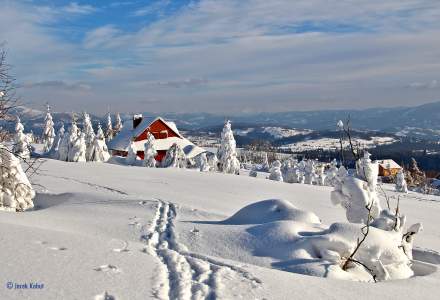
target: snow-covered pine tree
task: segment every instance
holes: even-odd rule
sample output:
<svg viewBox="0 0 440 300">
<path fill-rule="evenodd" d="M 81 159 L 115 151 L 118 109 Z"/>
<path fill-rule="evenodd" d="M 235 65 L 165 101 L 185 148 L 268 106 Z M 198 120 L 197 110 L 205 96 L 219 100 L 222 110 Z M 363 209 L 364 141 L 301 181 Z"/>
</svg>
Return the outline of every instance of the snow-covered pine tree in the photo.
<svg viewBox="0 0 440 300">
<path fill-rule="evenodd" d="M 309 160 L 306 161 L 304 169 L 304 183 L 307 184 L 313 184 L 315 177 L 315 166 L 314 161 L 309 159 Z"/>
<path fill-rule="evenodd" d="M 270 171 L 269 179 L 271 180 L 278 181 L 283 181 L 283 178 L 281 170 L 281 163 L 279 160 L 275 160 L 272 164 Z"/>
<path fill-rule="evenodd" d="M 270 164 L 269 164 L 267 152 L 264 152 L 263 157 L 263 162 L 261 168 L 262 171 L 269 172 L 270 170 Z"/>
<path fill-rule="evenodd" d="M 154 168 L 156 167 L 157 163 L 156 159 L 154 158 L 157 156 L 157 152 L 154 146 L 154 141 L 155 139 L 153 135 L 148 132 L 146 141 L 144 145 L 144 163 L 143 163 L 145 167 Z"/>
<path fill-rule="evenodd" d="M 23 131 L 24 131 L 24 127 L 20 120 L 20 119 L 17 115 L 16 121 L 14 141 L 13 149 L 12 150 L 14 154 L 21 158 L 26 159 L 30 158 L 30 145 L 28 137 Z"/>
<path fill-rule="evenodd" d="M 214 172 L 217 171 L 218 171 L 218 159 L 216 154 L 208 156 L 208 163 L 210 167 L 210 171 Z"/>
<path fill-rule="evenodd" d="M 123 126 L 121 118 L 119 113 L 117 113 L 116 116 L 116 121 L 113 131 L 114 129 L 114 135 L 118 134 L 122 129 Z"/>
<path fill-rule="evenodd" d="M 89 161 L 93 161 L 92 157 L 94 149 L 95 135 L 90 116 L 88 113 L 84 112 L 83 115 L 83 130 L 85 138 L 86 150 L 86 160 Z"/>
<path fill-rule="evenodd" d="M 220 169 L 223 173 L 235 174 L 239 174 L 240 164 L 239 160 L 237 158 L 236 146 L 236 142 L 231 128 L 231 124 L 229 120 L 225 124 L 221 136 L 221 143 L 219 151 Z"/>
<path fill-rule="evenodd" d="M 134 165 L 136 164 L 137 156 L 137 150 L 136 145 L 134 140 L 132 140 L 129 145 L 128 147 L 128 151 L 126 159 L 126 163 L 129 165 Z"/>
<path fill-rule="evenodd" d="M 199 155 L 199 170 L 202 172 L 207 172 L 211 169 L 210 168 L 207 157 L 205 152 Z"/>
<path fill-rule="evenodd" d="M 47 111 L 44 122 L 45 122 L 43 130 L 43 134 L 42 137 L 44 145 L 43 150 L 43 152 L 47 153 L 52 147 L 54 141 L 55 135 L 54 124 L 50 111 L 50 107 L 51 106 L 47 105 Z"/>
<path fill-rule="evenodd" d="M 316 169 L 315 179 L 316 180 L 314 180 L 317 185 L 323 186 L 325 183 L 326 174 L 324 172 L 324 165 L 320 164 L 316 166 L 315 171 Z"/>
<path fill-rule="evenodd" d="M 405 175 L 402 169 L 397 173 L 396 178 L 396 184 L 395 188 L 397 192 L 405 193 L 409 193 L 408 192 L 407 184 L 405 179 Z"/>
<path fill-rule="evenodd" d="M 162 162 L 162 167 L 166 168 L 170 167 L 179 168 L 186 168 L 187 162 L 186 156 L 182 149 L 181 149 L 177 143 L 174 143 L 167 152 L 165 157 Z"/>
<path fill-rule="evenodd" d="M 11 153 L 7 148 L 0 144 L 0 210 L 13 211 L 23 211 L 34 207 L 33 200 L 35 193 L 27 177 L 20 164 L 20 160 Z"/>
<path fill-rule="evenodd" d="M 79 137 L 80 131 L 78 127 L 76 121 L 76 117 L 74 113 L 72 116 L 72 123 L 69 129 L 67 134 L 65 134 L 65 142 L 63 138 L 63 140 L 60 147 L 60 158 L 61 156 L 64 158 L 61 154 L 61 152 L 63 152 L 67 149 L 67 154 L 66 161 L 74 161 L 73 158 L 77 155 L 74 148 L 74 145 Z"/>
<path fill-rule="evenodd" d="M 60 145 L 62 141 L 65 134 L 64 124 L 62 122 L 61 125 L 60 129 L 59 129 L 51 148 L 49 152 L 49 157 L 53 158 L 54 159 L 59 159 L 58 154 Z"/>
<path fill-rule="evenodd" d="M 105 142 L 105 137 L 100 123 L 98 123 L 98 125 L 97 134 L 95 135 L 92 150 L 90 159 L 91 161 L 100 162 L 105 162 L 109 160 L 110 158 L 110 154 L 109 154 L 107 146 Z"/>
<path fill-rule="evenodd" d="M 112 114 L 108 113 L 107 118 L 106 133 L 105 131 L 106 140 L 109 141 L 113 139 L 114 131 L 113 131 L 111 115 Z"/>
<path fill-rule="evenodd" d="M 85 135 L 84 133 L 80 133 L 80 134 L 74 142 L 69 152 L 69 161 L 74 162 L 86 162 L 86 148 Z"/>
</svg>

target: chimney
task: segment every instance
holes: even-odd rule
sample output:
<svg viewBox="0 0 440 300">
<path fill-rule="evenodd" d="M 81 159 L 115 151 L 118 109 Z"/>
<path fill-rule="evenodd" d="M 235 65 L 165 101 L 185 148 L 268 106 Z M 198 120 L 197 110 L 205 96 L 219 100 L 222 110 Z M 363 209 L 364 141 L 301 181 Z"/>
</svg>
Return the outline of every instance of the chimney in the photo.
<svg viewBox="0 0 440 300">
<path fill-rule="evenodd" d="M 133 129 L 134 129 L 141 123 L 143 118 L 142 114 L 136 114 L 134 115 L 133 116 Z"/>
</svg>

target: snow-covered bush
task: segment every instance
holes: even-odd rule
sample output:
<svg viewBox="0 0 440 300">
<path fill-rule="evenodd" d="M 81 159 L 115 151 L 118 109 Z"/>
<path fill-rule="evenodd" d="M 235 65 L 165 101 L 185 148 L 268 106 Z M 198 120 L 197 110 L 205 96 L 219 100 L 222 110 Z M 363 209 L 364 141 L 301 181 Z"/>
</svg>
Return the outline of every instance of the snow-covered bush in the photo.
<svg viewBox="0 0 440 300">
<path fill-rule="evenodd" d="M 98 127 L 97 134 L 95 135 L 91 153 L 90 157 L 90 161 L 101 162 L 105 162 L 109 160 L 110 159 L 110 155 L 105 141 L 105 137 L 100 123 L 99 122 Z"/>
<path fill-rule="evenodd" d="M 91 120 L 89 114 L 85 113 L 83 115 L 83 131 L 85 136 L 86 152 L 86 160 L 89 161 L 93 160 L 92 157 L 95 141 L 95 135 Z"/>
<path fill-rule="evenodd" d="M 252 177 L 257 177 L 258 175 L 257 171 L 256 166 L 253 166 L 249 173 L 249 176 Z"/>
<path fill-rule="evenodd" d="M 371 211 L 370 216 L 374 218 L 378 216 L 381 210 L 376 190 L 378 168 L 377 163 L 373 163 L 368 152 L 365 152 L 364 157 L 357 162 L 357 171 L 356 176 L 351 176 L 347 175 L 340 179 L 340 181 L 335 184 L 335 188 L 331 195 L 331 199 L 333 204 L 342 206 L 346 211 L 347 221 L 354 223 L 367 223 L 369 214 L 368 210 L 364 209 L 367 207 L 371 207 Z"/>
<path fill-rule="evenodd" d="M 271 180 L 278 181 L 283 181 L 283 178 L 281 170 L 281 163 L 279 160 L 275 160 L 272 164 L 270 171 L 269 179 Z"/>
<path fill-rule="evenodd" d="M 128 151 L 126 159 L 126 163 L 129 165 L 134 165 L 136 164 L 137 156 L 137 150 L 136 145 L 134 140 L 132 140 L 129 145 L 128 147 Z"/>
<path fill-rule="evenodd" d="M 46 153 L 50 151 L 52 147 L 54 140 L 55 136 L 54 123 L 52 117 L 50 113 L 50 108 L 48 104 L 47 109 L 47 111 L 44 122 L 45 122 L 43 130 L 43 134 L 42 137 L 44 145 L 43 150 Z"/>
<path fill-rule="evenodd" d="M 407 183 L 406 182 L 404 172 L 401 170 L 397 173 L 396 178 L 396 185 L 395 187 L 397 192 L 408 193 Z"/>
<path fill-rule="evenodd" d="M 71 157 L 75 155 L 73 152 L 73 145 L 76 141 L 78 137 L 79 130 L 76 124 L 75 116 L 73 116 L 72 119 L 72 123 L 68 130 L 68 132 L 64 134 L 64 135 L 60 143 L 58 150 L 58 154 L 57 156 L 59 160 L 66 161 L 71 161 L 70 158 Z"/>
<path fill-rule="evenodd" d="M 109 113 L 108 112 L 107 118 L 107 122 L 105 136 L 107 141 L 113 140 L 114 132 L 112 124 L 111 114 Z"/>
<path fill-rule="evenodd" d="M 146 167 L 155 168 L 157 164 L 157 162 L 155 158 L 157 156 L 157 152 L 154 146 L 154 142 L 155 138 L 152 134 L 148 133 L 146 141 L 144 147 L 144 166 Z"/>
<path fill-rule="evenodd" d="M 174 143 L 169 149 L 167 152 L 165 157 L 162 162 L 162 167 L 167 168 L 171 167 L 178 168 L 186 168 L 187 164 L 187 161 L 186 156 L 182 149 L 181 149 L 177 143 Z"/>
<path fill-rule="evenodd" d="M 371 161 L 369 152 L 365 152 L 364 157 L 358 160 L 356 164 L 357 169 L 354 175 L 343 175 L 343 170 L 339 172 L 337 183 L 330 197 L 334 205 L 340 204 L 346 211 L 347 220 L 352 223 L 363 223 L 363 227 L 359 228 L 359 238 L 340 254 L 340 258 L 345 258 L 344 271 L 348 265 L 363 267 L 377 279 L 382 280 L 405 278 L 411 277 L 413 273 L 410 267 L 413 237 L 422 229 L 421 224 L 413 224 L 407 232 L 403 233 L 407 217 L 400 215 L 398 207 L 394 213 L 387 209 L 381 209 L 376 190 L 378 167 L 377 163 Z M 352 230 L 353 224 L 348 225 L 337 225 L 340 227 L 345 226 L 347 234 Z M 376 239 L 374 245 L 370 245 L 372 239 Z"/>
<path fill-rule="evenodd" d="M 231 128 L 231 124 L 229 120 L 225 124 L 221 136 L 221 145 L 218 153 L 220 162 L 220 170 L 224 173 L 234 174 L 238 174 L 240 169 L 240 163 L 237 158 L 236 145 L 235 139 Z"/>
<path fill-rule="evenodd" d="M 14 143 L 12 150 L 14 154 L 21 158 L 25 159 L 30 158 L 30 142 L 28 137 L 24 132 L 24 127 L 22 123 L 21 122 L 19 117 L 17 117 L 16 122 L 15 130 Z"/>
<path fill-rule="evenodd" d="M 15 211 L 23 211 L 34 207 L 33 200 L 35 193 L 26 175 L 21 166 L 19 159 L 13 155 L 10 151 L 0 144 L 0 175 L 1 173 L 0 182 L 0 210 Z"/>
</svg>

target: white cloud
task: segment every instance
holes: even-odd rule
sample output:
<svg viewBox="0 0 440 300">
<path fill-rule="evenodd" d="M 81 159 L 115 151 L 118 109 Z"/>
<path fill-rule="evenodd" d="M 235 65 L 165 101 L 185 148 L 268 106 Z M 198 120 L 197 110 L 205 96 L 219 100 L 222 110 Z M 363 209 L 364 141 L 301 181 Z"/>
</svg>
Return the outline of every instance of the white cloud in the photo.
<svg viewBox="0 0 440 300">
<path fill-rule="evenodd" d="M 73 14 L 90 14 L 96 11 L 97 9 L 91 5 L 83 5 L 79 4 L 76 2 L 72 2 L 62 8 L 62 11 Z"/>
</svg>

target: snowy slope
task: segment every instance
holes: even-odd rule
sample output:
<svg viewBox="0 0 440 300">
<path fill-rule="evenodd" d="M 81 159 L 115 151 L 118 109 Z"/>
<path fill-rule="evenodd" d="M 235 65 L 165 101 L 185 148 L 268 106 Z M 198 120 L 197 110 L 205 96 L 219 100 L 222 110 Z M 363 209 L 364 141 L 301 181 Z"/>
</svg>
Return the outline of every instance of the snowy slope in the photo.
<svg viewBox="0 0 440 300">
<path fill-rule="evenodd" d="M 330 188 L 296 184 L 288 184 L 257 178 L 173 169 L 155 169 L 91 163 L 83 164 L 49 160 L 43 165 L 41 173 L 33 178 L 38 195 L 35 201 L 37 210 L 19 214 L 0 212 L 1 259 L 0 282 L 7 283 L 41 282 L 45 287 L 38 290 L 0 288 L 0 299 L 101 299 L 106 291 L 116 299 L 178 298 L 183 299 L 296 299 L 341 299 L 345 298 L 366 299 L 413 299 L 417 298 L 436 299 L 440 276 L 433 265 L 420 271 L 424 276 L 376 284 L 319 278 L 283 271 L 283 266 L 289 263 L 288 258 L 276 254 L 276 250 L 265 253 L 260 251 L 264 241 L 261 231 L 255 231 L 255 224 L 238 224 L 232 220 L 222 222 L 245 206 L 265 199 L 284 199 L 299 209 L 314 212 L 324 224 L 345 220 L 343 210 L 330 204 Z M 401 198 L 401 210 L 406 213 L 410 223 L 423 222 L 425 231 L 417 236 L 415 255 L 439 265 L 440 233 L 438 218 L 440 211 L 440 198 L 411 193 Z M 395 196 L 394 192 L 388 191 L 389 196 Z"/>
</svg>

